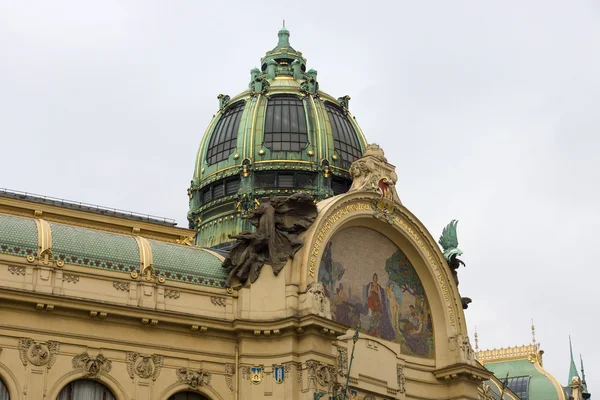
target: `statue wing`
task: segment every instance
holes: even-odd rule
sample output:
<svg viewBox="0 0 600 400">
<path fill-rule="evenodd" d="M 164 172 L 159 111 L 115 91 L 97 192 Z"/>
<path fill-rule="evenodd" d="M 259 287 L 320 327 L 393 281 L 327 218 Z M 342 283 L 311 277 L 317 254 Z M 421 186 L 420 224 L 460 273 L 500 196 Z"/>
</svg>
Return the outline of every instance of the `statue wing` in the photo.
<svg viewBox="0 0 600 400">
<path fill-rule="evenodd" d="M 317 216 L 317 207 L 312 197 L 305 193 L 296 193 L 283 200 L 276 199 L 272 204 L 275 209 L 275 217 L 277 229 L 282 231 L 299 233 L 305 231 L 313 223 Z"/>
<path fill-rule="evenodd" d="M 443 230 L 438 242 L 442 247 L 445 254 L 449 250 L 458 248 L 458 244 L 457 231 L 456 227 L 458 222 L 457 220 L 452 220 Z"/>
</svg>

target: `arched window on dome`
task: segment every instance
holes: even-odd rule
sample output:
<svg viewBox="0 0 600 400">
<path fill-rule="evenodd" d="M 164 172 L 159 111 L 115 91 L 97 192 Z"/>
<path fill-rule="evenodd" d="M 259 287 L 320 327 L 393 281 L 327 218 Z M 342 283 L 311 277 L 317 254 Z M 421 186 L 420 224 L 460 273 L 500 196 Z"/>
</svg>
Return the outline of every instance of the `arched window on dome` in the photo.
<svg viewBox="0 0 600 400">
<path fill-rule="evenodd" d="M 0 400 L 10 400 L 10 395 L 8 391 L 8 389 L 1 378 L 0 379 Z"/>
<path fill-rule="evenodd" d="M 208 166 L 224 160 L 229 157 L 236 147 L 238 132 L 243 111 L 245 105 L 245 101 L 239 101 L 226 108 L 216 125 L 211 136 L 208 146 L 206 159 Z"/>
<path fill-rule="evenodd" d="M 267 105 L 264 129 L 264 145 L 268 148 L 275 152 L 280 151 L 290 151 L 299 152 L 307 146 L 308 142 L 308 132 L 303 101 L 299 97 L 292 95 L 277 95 L 270 98 Z"/>
<path fill-rule="evenodd" d="M 362 153 L 361 147 L 357 135 L 344 111 L 339 107 L 330 103 L 326 102 L 325 107 L 329 116 L 334 142 L 334 148 L 341 158 L 342 164 L 345 168 L 349 168 L 350 164 L 357 159 L 361 157 Z"/>
<path fill-rule="evenodd" d="M 166 400 L 209 400 L 208 398 L 198 393 L 194 392 L 187 391 L 185 392 L 180 392 L 173 395 Z"/>
<path fill-rule="evenodd" d="M 87 379 L 78 379 L 67 384 L 60 392 L 56 400 L 116 400 L 116 398 L 108 388 L 99 382 Z"/>
</svg>

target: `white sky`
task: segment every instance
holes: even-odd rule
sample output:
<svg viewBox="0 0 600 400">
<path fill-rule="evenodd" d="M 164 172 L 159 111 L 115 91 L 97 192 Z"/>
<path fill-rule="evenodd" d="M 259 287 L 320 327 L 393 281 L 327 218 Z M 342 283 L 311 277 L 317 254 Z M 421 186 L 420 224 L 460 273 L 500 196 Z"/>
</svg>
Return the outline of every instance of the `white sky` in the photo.
<svg viewBox="0 0 600 400">
<path fill-rule="evenodd" d="M 576 357 L 583 352 L 590 391 L 600 391 L 600 351 L 593 334 L 599 328 L 596 260 L 598 213 L 600 102 L 600 3 L 596 1 L 393 1 L 261 2 L 51 1 L 0 0 L 0 186 L 14 189 L 174 218 L 186 227 L 187 189 L 193 172 L 196 151 L 206 127 L 218 107 L 218 93 L 234 95 L 247 88 L 250 68 L 258 67 L 260 56 L 275 45 L 283 17 L 291 34 L 291 45 L 307 57 L 308 67 L 318 69 L 320 88 L 334 96 L 352 95 L 350 106 L 369 141 L 380 144 L 399 173 L 398 191 L 404 204 L 416 214 L 437 238 L 449 219 L 459 218 L 459 238 L 467 268 L 460 271 L 461 292 L 475 300 L 466 313 L 471 335 L 476 324 L 483 349 L 530 343 L 530 319 L 534 318 L 547 369 L 565 385 L 569 368 L 568 337 L 571 333 Z"/>
</svg>

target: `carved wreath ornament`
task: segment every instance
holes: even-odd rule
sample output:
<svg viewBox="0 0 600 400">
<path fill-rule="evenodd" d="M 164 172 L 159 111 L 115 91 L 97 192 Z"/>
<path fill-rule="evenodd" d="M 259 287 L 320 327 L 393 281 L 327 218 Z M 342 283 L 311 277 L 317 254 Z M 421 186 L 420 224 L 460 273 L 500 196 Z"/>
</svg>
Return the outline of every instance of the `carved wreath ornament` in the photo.
<svg viewBox="0 0 600 400">
<path fill-rule="evenodd" d="M 163 356 L 155 354 L 151 355 L 144 355 L 137 353 L 127 352 L 126 356 L 127 368 L 128 374 L 132 380 L 136 374 L 143 379 L 152 378 L 153 382 L 158 378 L 163 364 Z"/>
<path fill-rule="evenodd" d="M 88 377 L 93 378 L 98 377 L 102 373 L 106 373 L 110 372 L 112 365 L 111 361 L 105 358 L 102 354 L 98 354 L 95 358 L 89 356 L 87 352 L 74 356 L 72 361 L 72 365 L 74 369 L 82 371 L 84 377 Z"/>
<path fill-rule="evenodd" d="M 53 341 L 48 341 L 44 343 L 35 342 L 35 341 L 29 338 L 21 338 L 19 341 L 19 350 L 20 358 L 24 366 L 26 366 L 28 362 L 36 366 L 41 366 L 46 365 L 47 369 L 50 369 L 54 363 L 60 346 L 59 342 Z"/>
</svg>

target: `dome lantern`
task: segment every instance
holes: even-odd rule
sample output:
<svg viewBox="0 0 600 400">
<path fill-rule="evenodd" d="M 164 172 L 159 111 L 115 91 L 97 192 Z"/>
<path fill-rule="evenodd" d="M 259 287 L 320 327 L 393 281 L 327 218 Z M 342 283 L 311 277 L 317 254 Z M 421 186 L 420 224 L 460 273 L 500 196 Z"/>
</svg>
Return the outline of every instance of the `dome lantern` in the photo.
<svg viewBox="0 0 600 400">
<path fill-rule="evenodd" d="M 261 59 L 261 67 L 250 70 L 250 82 L 247 90 L 235 96 L 219 95 L 219 110 L 207 128 L 198 151 L 193 179 L 188 191 L 190 206 L 188 217 L 190 228 L 196 230 L 196 243 L 205 247 L 226 247 L 232 241 L 229 236 L 252 228 L 246 217 L 265 196 L 286 196 L 298 192 L 308 192 L 318 201 L 347 191 L 351 183 L 349 172 L 350 163 L 359 158 L 366 147 L 366 141 L 354 118 L 349 113 L 346 97 L 335 98 L 320 90 L 316 69 L 306 70 L 306 59 L 289 44 L 290 32 L 283 26 L 278 33 L 278 44 Z"/>
</svg>

